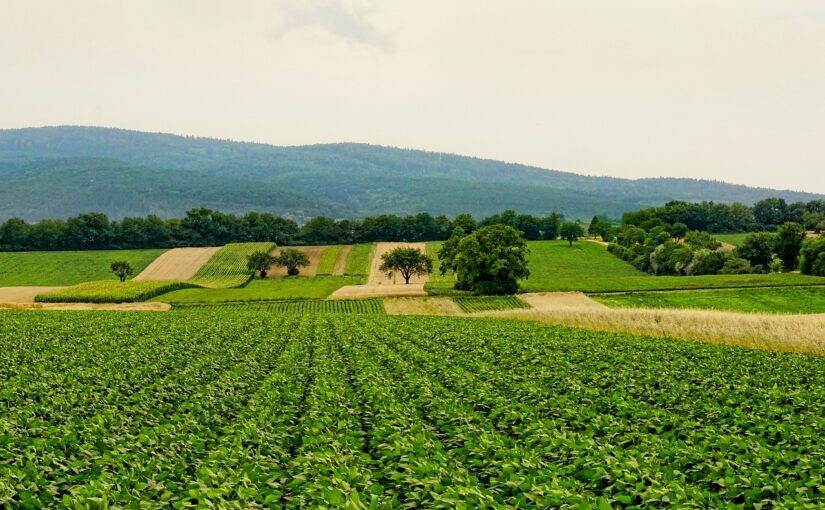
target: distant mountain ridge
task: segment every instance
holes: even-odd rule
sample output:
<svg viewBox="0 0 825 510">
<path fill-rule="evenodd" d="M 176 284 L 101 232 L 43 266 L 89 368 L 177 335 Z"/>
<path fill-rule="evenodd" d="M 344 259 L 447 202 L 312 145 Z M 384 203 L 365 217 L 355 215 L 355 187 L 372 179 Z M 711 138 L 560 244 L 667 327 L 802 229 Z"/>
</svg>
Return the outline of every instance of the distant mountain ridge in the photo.
<svg viewBox="0 0 825 510">
<path fill-rule="evenodd" d="M 210 207 L 228 212 L 267 211 L 301 220 L 317 215 L 354 218 L 383 213 L 411 214 L 423 211 L 452 216 L 466 211 L 481 217 L 508 209 L 537 214 L 559 211 L 568 217 L 587 219 L 596 213 L 617 216 L 626 211 L 660 204 L 676 199 L 692 201 L 743 202 L 749 204 L 769 196 L 783 197 L 790 202 L 823 199 L 825 195 L 792 191 L 756 188 L 713 181 L 679 178 L 627 179 L 589 176 L 516 164 L 456 155 L 351 143 L 283 147 L 263 144 L 94 127 L 60 126 L 53 127 L 0 130 L 0 220 L 16 215 L 28 220 L 63 217 L 91 210 L 104 212 L 115 218 L 130 215 L 158 214 L 163 217 L 179 216 L 192 207 Z"/>
</svg>

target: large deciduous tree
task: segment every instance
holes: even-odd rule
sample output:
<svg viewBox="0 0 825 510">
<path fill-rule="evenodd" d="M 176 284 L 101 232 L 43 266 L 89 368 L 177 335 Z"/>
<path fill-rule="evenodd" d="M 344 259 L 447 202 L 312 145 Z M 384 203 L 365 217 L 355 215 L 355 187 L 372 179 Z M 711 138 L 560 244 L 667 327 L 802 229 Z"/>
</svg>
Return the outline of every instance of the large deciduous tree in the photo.
<svg viewBox="0 0 825 510">
<path fill-rule="evenodd" d="M 264 251 L 258 251 L 247 256 L 247 268 L 258 273 L 261 278 L 265 278 L 267 275 L 268 268 L 276 262 L 276 258 L 269 253 Z"/>
<path fill-rule="evenodd" d="M 804 228 L 799 223 L 789 222 L 782 225 L 777 231 L 774 241 L 774 251 L 783 262 L 785 271 L 791 271 L 796 269 L 798 259 L 803 242 L 806 236 Z"/>
<path fill-rule="evenodd" d="M 308 266 L 310 261 L 307 255 L 301 251 L 293 248 L 289 248 L 281 251 L 279 255 L 275 258 L 274 263 L 286 268 L 288 276 L 297 276 L 300 272 L 300 268 Z"/>
<path fill-rule="evenodd" d="M 431 273 L 433 266 L 433 262 L 431 258 L 415 248 L 406 248 L 400 247 L 382 255 L 382 263 L 379 269 L 383 272 L 387 273 L 388 277 L 392 279 L 396 272 L 400 273 L 405 280 L 405 284 L 409 284 L 411 278 L 416 275 L 421 276 Z"/>
<path fill-rule="evenodd" d="M 469 235 L 460 238 L 452 258 L 441 258 L 442 265 L 448 264 L 455 274 L 457 279 L 455 287 L 461 290 L 468 290 L 478 294 L 512 294 L 518 291 L 518 280 L 529 276 L 527 257 L 529 252 L 526 241 L 519 231 L 506 225 L 499 224 L 484 227 Z"/>
</svg>

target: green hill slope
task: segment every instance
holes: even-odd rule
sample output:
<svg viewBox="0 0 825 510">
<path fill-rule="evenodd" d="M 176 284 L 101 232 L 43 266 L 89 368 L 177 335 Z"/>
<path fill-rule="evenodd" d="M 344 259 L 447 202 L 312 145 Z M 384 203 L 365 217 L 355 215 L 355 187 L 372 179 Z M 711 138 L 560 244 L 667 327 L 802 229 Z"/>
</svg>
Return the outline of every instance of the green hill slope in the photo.
<svg viewBox="0 0 825 510">
<path fill-rule="evenodd" d="M 386 213 L 410 214 L 422 211 L 451 215 L 466 211 L 482 217 L 509 208 L 540 215 L 556 210 L 572 218 L 589 219 L 594 213 L 612 215 L 677 199 L 751 203 L 767 196 L 779 196 L 791 201 L 825 198 L 821 195 L 754 188 L 711 181 L 666 178 L 634 180 L 590 176 L 462 156 L 360 144 L 336 144 L 288 147 L 103 128 L 63 126 L 0 131 L 0 174 L 5 180 L 0 202 L 0 219 L 15 215 L 30 219 L 63 216 L 93 209 L 118 217 L 128 214 L 178 215 L 196 205 L 236 212 L 258 210 L 291 215 L 300 220 L 320 213 L 344 218 Z M 41 200 L 44 195 L 56 200 Z"/>
</svg>

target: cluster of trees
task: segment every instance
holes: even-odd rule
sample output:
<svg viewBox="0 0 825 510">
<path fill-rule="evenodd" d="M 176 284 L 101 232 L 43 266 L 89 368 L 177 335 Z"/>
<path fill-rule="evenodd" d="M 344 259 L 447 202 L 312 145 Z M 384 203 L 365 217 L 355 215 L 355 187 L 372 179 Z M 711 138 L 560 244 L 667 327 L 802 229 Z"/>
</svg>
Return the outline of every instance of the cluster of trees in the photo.
<svg viewBox="0 0 825 510">
<path fill-rule="evenodd" d="M 471 214 L 460 214 L 451 220 L 445 216 L 433 216 L 427 213 L 403 217 L 391 214 L 367 217 L 361 220 L 336 220 L 323 216 L 315 217 L 301 227 L 293 220 L 266 213 L 251 212 L 241 215 L 229 214 L 205 208 L 189 210 L 183 218 L 162 219 L 154 215 L 143 217 L 126 217 L 119 221 L 112 221 L 103 213 L 86 213 L 64 220 L 44 220 L 31 224 L 19 218 L 11 218 L 0 225 L 0 251 L 169 248 L 180 246 L 210 246 L 236 242 L 273 241 L 280 246 L 302 244 L 343 244 L 379 241 L 431 241 L 448 239 L 455 228 L 461 228 L 467 235 L 484 226 L 505 225 L 521 231 L 527 240 L 558 239 L 564 217 L 554 212 L 546 217 L 538 217 L 509 210 L 478 221 Z"/>
<path fill-rule="evenodd" d="M 250 270 L 259 274 L 260 278 L 266 278 L 269 268 L 274 265 L 285 267 L 289 276 L 296 276 L 300 274 L 300 269 L 309 265 L 310 261 L 306 254 L 294 248 L 289 248 L 280 251 L 279 255 L 273 255 L 264 251 L 258 251 L 247 256 L 247 268 Z"/>
<path fill-rule="evenodd" d="M 689 229 L 714 233 L 730 232 L 775 231 L 787 223 L 797 223 L 810 230 L 819 232 L 825 230 L 825 200 L 816 200 L 808 202 L 798 202 L 787 204 L 785 200 L 780 198 L 767 198 L 755 203 L 752 207 L 740 203 L 726 204 L 709 202 L 691 203 L 680 201 L 672 201 L 661 207 L 644 209 L 637 211 L 625 213 L 622 218 L 622 225 L 632 225 L 646 230 L 676 224 L 685 224 Z"/>
<path fill-rule="evenodd" d="M 803 248 L 806 244 L 806 232 L 802 225 L 792 222 L 786 222 L 773 233 L 764 232 L 751 234 L 745 238 L 741 246 L 729 251 L 723 250 L 721 243 L 705 232 L 690 230 L 682 223 L 662 226 L 658 225 L 648 230 L 631 225 L 625 225 L 617 231 L 613 242 L 607 247 L 610 252 L 641 270 L 657 275 L 684 275 L 764 273 L 796 270 L 799 266 Z M 813 274 L 815 262 L 820 253 L 811 247 L 804 258 L 810 267 L 807 274 Z M 821 240 L 810 240 L 811 246 L 820 246 Z"/>
</svg>

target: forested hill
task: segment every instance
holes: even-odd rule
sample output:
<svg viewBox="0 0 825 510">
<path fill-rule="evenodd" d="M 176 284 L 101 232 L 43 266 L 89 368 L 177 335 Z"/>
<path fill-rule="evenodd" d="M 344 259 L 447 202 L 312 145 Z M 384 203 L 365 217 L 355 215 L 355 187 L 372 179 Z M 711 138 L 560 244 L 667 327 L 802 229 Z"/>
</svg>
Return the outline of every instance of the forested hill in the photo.
<svg viewBox="0 0 825 510">
<path fill-rule="evenodd" d="M 604 213 L 612 216 L 673 200 L 735 202 L 751 203 L 773 195 L 791 202 L 825 198 L 815 194 L 754 188 L 711 181 L 665 178 L 633 180 L 589 176 L 462 156 L 360 144 L 338 144 L 286 147 L 105 128 L 63 126 L 0 131 L 0 220 L 16 215 L 28 220 L 64 217 L 87 211 L 102 211 L 114 218 L 130 215 L 158 214 L 163 217 L 179 216 L 192 207 L 210 207 L 227 212 L 266 211 L 301 219 L 321 214 L 341 218 L 387 213 L 408 214 L 424 211 L 452 216 L 465 211 L 482 217 L 507 209 L 541 215 L 557 209 L 569 218 L 587 218 Z"/>
</svg>

